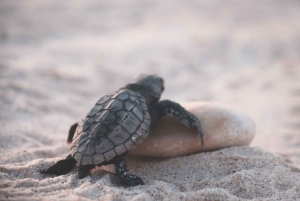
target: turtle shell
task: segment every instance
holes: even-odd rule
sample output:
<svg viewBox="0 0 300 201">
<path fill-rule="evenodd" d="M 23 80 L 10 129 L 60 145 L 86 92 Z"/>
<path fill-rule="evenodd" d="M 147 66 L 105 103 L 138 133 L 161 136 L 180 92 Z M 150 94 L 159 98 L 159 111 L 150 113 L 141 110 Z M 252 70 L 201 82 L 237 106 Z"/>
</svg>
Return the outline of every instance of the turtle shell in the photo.
<svg viewBox="0 0 300 201">
<path fill-rule="evenodd" d="M 71 156 L 81 165 L 85 165 L 92 164 L 97 165 L 103 162 L 112 160 L 113 158 L 137 147 L 149 135 L 151 120 L 146 102 L 143 96 L 136 92 L 126 89 L 120 89 L 113 94 L 102 97 L 82 120 L 78 125 L 71 146 Z"/>
</svg>

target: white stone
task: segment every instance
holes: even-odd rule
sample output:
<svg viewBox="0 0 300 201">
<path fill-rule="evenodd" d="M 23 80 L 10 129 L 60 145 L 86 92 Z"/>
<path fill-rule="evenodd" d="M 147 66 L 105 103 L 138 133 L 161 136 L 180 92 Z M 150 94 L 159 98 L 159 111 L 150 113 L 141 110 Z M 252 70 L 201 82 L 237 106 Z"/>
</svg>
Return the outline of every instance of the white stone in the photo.
<svg viewBox="0 0 300 201">
<path fill-rule="evenodd" d="M 207 151 L 211 151 L 233 146 L 238 146 L 249 145 L 254 137 L 255 133 L 255 126 L 252 120 L 245 115 L 236 112 L 217 103 L 203 102 L 189 102 L 191 103 L 180 104 L 186 109 L 198 117 L 202 125 L 204 136 L 204 146 L 201 147 L 200 139 L 198 136 L 196 128 L 188 129 L 178 118 L 171 115 L 167 115 L 161 119 L 155 129 L 143 143 L 129 153 L 131 155 L 156 157 L 165 158 L 185 155 Z"/>
</svg>

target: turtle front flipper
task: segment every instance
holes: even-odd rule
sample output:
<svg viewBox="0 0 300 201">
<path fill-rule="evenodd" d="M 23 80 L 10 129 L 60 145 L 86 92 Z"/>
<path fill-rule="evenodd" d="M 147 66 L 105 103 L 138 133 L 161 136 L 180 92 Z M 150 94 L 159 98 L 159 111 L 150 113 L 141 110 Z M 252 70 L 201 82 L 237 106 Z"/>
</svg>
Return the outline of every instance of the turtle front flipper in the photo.
<svg viewBox="0 0 300 201">
<path fill-rule="evenodd" d="M 47 169 L 39 171 L 43 174 L 51 174 L 60 175 L 64 175 L 70 172 L 74 166 L 77 162 L 76 160 L 69 155 L 66 159 L 58 161 L 56 164 Z"/>
<path fill-rule="evenodd" d="M 198 130 L 201 141 L 201 145 L 203 146 L 203 133 L 201 125 L 199 119 L 194 115 L 186 110 L 179 104 L 175 102 L 168 100 L 163 100 L 154 104 L 154 106 L 158 109 L 158 113 L 162 116 L 170 114 L 178 117 L 181 121 L 183 123 L 190 128 L 196 126 Z"/>
<path fill-rule="evenodd" d="M 138 176 L 129 174 L 127 168 L 127 164 L 126 160 L 124 156 L 119 156 L 114 159 L 115 172 L 117 177 L 119 180 L 121 185 L 125 186 L 129 186 L 144 185 L 144 184 L 143 180 L 139 177 Z"/>
<path fill-rule="evenodd" d="M 72 125 L 69 130 L 69 135 L 68 136 L 67 143 L 71 143 L 73 139 L 76 129 L 78 125 L 78 123 L 76 123 Z"/>
</svg>

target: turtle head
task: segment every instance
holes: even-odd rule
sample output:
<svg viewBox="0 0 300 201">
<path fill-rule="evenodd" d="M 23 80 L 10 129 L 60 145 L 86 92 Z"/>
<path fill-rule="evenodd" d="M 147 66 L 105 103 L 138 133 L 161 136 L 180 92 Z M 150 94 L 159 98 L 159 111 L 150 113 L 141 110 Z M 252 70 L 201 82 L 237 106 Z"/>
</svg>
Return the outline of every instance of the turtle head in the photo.
<svg viewBox="0 0 300 201">
<path fill-rule="evenodd" d="M 144 87 L 148 89 L 147 92 L 143 93 L 144 97 L 145 95 L 147 100 L 148 98 L 149 103 L 158 101 L 164 89 L 164 80 L 160 77 L 156 75 L 140 74 L 134 78 L 133 83 Z"/>
</svg>

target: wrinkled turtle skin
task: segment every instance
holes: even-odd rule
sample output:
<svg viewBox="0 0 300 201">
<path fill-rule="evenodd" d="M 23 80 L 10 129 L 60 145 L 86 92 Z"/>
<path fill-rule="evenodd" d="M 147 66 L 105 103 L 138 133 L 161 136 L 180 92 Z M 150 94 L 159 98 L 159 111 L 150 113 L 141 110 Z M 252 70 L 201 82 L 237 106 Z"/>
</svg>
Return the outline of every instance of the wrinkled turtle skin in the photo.
<svg viewBox="0 0 300 201">
<path fill-rule="evenodd" d="M 203 135 L 201 126 L 198 118 L 183 108 L 177 103 L 167 100 L 158 101 L 164 89 L 164 80 L 156 75 L 146 75 L 142 74 L 134 79 L 134 81 L 110 95 L 107 95 L 99 99 L 93 107 L 81 121 L 71 126 L 69 131 L 68 142 L 71 143 L 71 154 L 64 159 L 59 161 L 55 164 L 40 173 L 61 175 L 66 174 L 72 170 L 76 163 L 78 163 L 78 174 L 79 178 L 83 178 L 89 174 L 90 170 L 98 166 L 110 164 L 114 164 L 116 177 L 121 185 L 126 186 L 144 185 L 143 180 L 138 176 L 129 174 L 127 170 L 127 163 L 125 157 L 129 151 L 140 145 L 146 139 L 162 116 L 170 114 L 176 116 L 188 127 L 197 127 L 202 145 L 203 145 Z"/>
<path fill-rule="evenodd" d="M 71 156 L 81 165 L 85 165 L 92 164 L 97 165 L 103 162 L 107 162 L 114 158 L 115 156 L 120 155 L 135 148 L 145 140 L 150 133 L 151 119 L 145 98 L 138 93 L 127 89 L 120 89 L 111 95 L 107 95 L 100 99 L 86 116 L 79 124 L 75 132 L 75 136 L 73 139 L 71 149 Z"/>
</svg>

